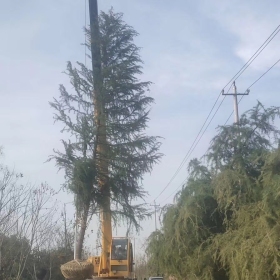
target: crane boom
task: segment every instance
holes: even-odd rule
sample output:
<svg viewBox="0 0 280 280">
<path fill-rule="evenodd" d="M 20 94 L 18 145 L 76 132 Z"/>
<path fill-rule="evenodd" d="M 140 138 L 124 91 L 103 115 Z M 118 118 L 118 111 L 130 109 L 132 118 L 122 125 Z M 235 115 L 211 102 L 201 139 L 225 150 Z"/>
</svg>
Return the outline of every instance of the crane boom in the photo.
<svg viewBox="0 0 280 280">
<path fill-rule="evenodd" d="M 101 207 L 101 215 L 102 247 L 100 267 L 99 272 L 99 276 L 108 275 L 110 269 L 109 268 L 108 258 L 110 254 L 110 249 L 112 238 L 111 213 L 110 206 L 110 188 L 108 182 L 109 174 L 108 153 L 106 122 L 106 117 L 104 111 L 105 106 L 104 101 L 101 95 L 102 95 L 101 61 L 98 16 L 98 7 L 97 0 L 89 0 L 90 30 L 91 28 L 91 47 L 92 59 L 93 79 L 94 87 L 93 91 L 94 111 L 94 119 L 96 127 L 96 143 L 95 158 L 99 176 L 98 177 L 98 186 L 103 196 L 104 200 Z"/>
</svg>

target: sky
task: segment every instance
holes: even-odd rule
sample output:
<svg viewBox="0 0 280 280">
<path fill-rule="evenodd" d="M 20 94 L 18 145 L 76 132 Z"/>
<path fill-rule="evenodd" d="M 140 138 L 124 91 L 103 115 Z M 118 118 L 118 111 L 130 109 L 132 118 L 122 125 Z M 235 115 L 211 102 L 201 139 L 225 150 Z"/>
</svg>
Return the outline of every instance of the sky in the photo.
<svg viewBox="0 0 280 280">
<path fill-rule="evenodd" d="M 173 195 L 187 176 L 187 163 L 191 158 L 203 156 L 218 126 L 224 124 L 233 109 L 233 97 L 227 97 L 196 147 L 173 181 L 167 186 L 179 166 L 190 148 L 221 90 L 248 60 L 280 23 L 279 18 L 280 2 L 276 0 L 250 0 L 246 1 L 236 0 L 159 1 L 151 0 L 99 0 L 99 10 L 108 11 L 112 6 L 116 12 L 122 12 L 124 21 L 136 29 L 139 35 L 134 42 L 141 48 L 141 55 L 144 62 L 142 81 L 153 81 L 150 94 L 156 100 L 151 109 L 147 134 L 163 136 L 161 150 L 164 155 L 160 163 L 154 167 L 152 173 L 145 176 L 143 186 L 148 193 L 147 202 L 153 204 L 154 198 L 161 207 L 173 201 Z M 58 171 L 53 162 L 45 163 L 53 149 L 62 149 L 61 139 L 65 137 L 60 131 L 62 126 L 53 122 L 53 112 L 48 103 L 59 96 L 59 84 L 63 84 L 71 90 L 67 77 L 64 73 L 67 61 L 91 63 L 85 57 L 83 26 L 89 23 L 87 1 L 67 0 L 55 0 L 43 1 L 27 0 L 1 1 L 0 13 L 0 132 L 0 145 L 4 150 L 3 162 L 23 174 L 26 181 L 36 184 L 47 182 L 53 189 L 58 190 L 64 181 L 64 173 Z M 280 105 L 279 90 L 280 62 L 252 87 L 249 96 L 244 97 L 239 108 L 240 114 L 251 108 L 260 100 L 265 106 Z M 245 92 L 248 87 L 280 58 L 280 34 L 278 34 L 252 64 L 236 82 L 238 92 Z M 146 237 L 155 229 L 154 219 L 142 223 L 143 230 L 137 237 L 138 246 L 142 245 Z M 69 214 L 73 216 L 72 195 L 61 191 L 57 197 L 61 204 L 66 203 Z M 114 230 L 114 235 L 124 234 L 125 228 Z M 159 195 L 166 186 L 165 192 Z M 229 122 L 233 122 L 233 116 Z"/>
</svg>

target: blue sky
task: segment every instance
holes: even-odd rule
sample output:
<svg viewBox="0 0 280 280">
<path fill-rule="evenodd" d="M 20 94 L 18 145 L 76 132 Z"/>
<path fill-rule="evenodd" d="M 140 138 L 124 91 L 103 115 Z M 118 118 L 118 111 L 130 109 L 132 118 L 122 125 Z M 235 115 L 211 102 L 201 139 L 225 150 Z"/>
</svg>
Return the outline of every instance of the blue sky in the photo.
<svg viewBox="0 0 280 280">
<path fill-rule="evenodd" d="M 141 53 L 144 63 L 142 79 L 152 81 L 151 93 L 156 102 L 152 108 L 151 119 L 147 133 L 164 137 L 161 150 L 165 155 L 160 163 L 156 166 L 151 174 L 147 174 L 143 183 L 150 195 L 146 202 L 153 201 L 169 181 L 189 149 L 220 91 L 280 23 L 279 18 L 280 2 L 276 0 L 265 1 L 217 0 L 178 1 L 133 0 L 99 0 L 99 8 L 105 12 L 113 5 L 115 12 L 124 12 L 124 20 L 140 33 L 135 43 L 142 48 Z M 0 125 L 1 130 L 0 145 L 4 147 L 4 162 L 24 174 L 24 179 L 34 183 L 46 182 L 55 189 L 59 189 L 60 185 L 63 181 L 63 173 L 58 173 L 53 163 L 44 163 L 54 148 L 61 148 L 60 139 L 64 137 L 60 132 L 61 126 L 53 124 L 53 114 L 48 102 L 59 95 L 58 84 L 69 85 L 67 78 L 63 73 L 67 61 L 84 61 L 84 47 L 80 45 L 84 40 L 83 28 L 85 21 L 85 1 L 63 0 L 37 1 L 33 0 L 1 2 L 0 21 L 0 110 L 1 114 Z M 240 104 L 240 113 L 250 108 L 259 100 L 267 106 L 280 105 L 279 93 L 280 87 L 279 81 L 280 71 L 280 63 L 251 89 L 250 95 L 245 97 Z M 271 43 L 237 81 L 238 92 L 244 92 L 250 84 L 280 58 L 280 34 Z M 217 126 L 223 124 L 233 109 L 232 97 L 228 97 L 194 151 L 191 157 L 201 157 L 205 152 Z M 187 176 L 185 164 L 178 175 L 156 202 L 162 205 L 172 201 L 172 196 L 168 198 Z M 139 237 L 144 238 L 153 230 L 153 220 L 143 223 L 144 230 Z M 62 203 L 72 201 L 72 196 L 61 192 L 58 198 Z M 69 212 L 73 211 L 68 203 Z"/>
</svg>

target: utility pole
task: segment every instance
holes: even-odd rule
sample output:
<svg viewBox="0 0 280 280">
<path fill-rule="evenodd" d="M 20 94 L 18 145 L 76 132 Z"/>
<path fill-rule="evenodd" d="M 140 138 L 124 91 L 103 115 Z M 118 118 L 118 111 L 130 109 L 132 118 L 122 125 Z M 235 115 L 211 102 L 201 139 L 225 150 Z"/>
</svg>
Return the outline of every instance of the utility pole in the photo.
<svg viewBox="0 0 280 280">
<path fill-rule="evenodd" d="M 158 206 L 154 200 L 154 204 L 149 205 L 154 207 L 155 221 L 155 231 L 157 231 L 157 226 L 156 213 L 158 209 L 158 208 L 160 205 L 159 203 Z"/>
<path fill-rule="evenodd" d="M 77 196 L 75 193 L 74 197 L 74 201 L 75 209 L 74 217 L 75 223 L 74 221 L 75 226 L 74 235 L 74 260 L 78 259 L 77 252 L 77 239 L 78 223 L 78 219 L 77 202 Z"/>
<path fill-rule="evenodd" d="M 64 202 L 64 235 L 65 241 L 64 239 L 65 243 L 65 251 L 67 255 L 67 232 L 66 217 L 66 205 Z"/>
<path fill-rule="evenodd" d="M 77 258 L 77 249 L 76 251 L 77 243 L 77 221 L 78 223 L 77 214 L 77 210 L 76 213 L 74 215 L 75 223 L 74 238 L 74 260 L 78 259 Z"/>
<path fill-rule="evenodd" d="M 239 124 L 239 118 L 238 107 L 238 103 L 237 96 L 240 95 L 245 96 L 243 95 L 248 95 L 250 91 L 249 89 L 244 93 L 237 93 L 237 88 L 234 80 L 233 85 L 234 89 L 234 93 L 224 93 L 224 88 L 222 91 L 222 95 L 232 95 L 234 100 L 234 108 L 235 120 L 235 124 Z"/>
<path fill-rule="evenodd" d="M 133 253 L 133 262 L 132 266 L 134 264 L 133 270 L 134 272 L 134 279 L 136 279 L 136 270 L 135 272 L 136 264 L 136 252 L 135 241 L 135 237 L 134 235 L 134 239 L 133 250 L 134 248 Z"/>
<path fill-rule="evenodd" d="M 155 221 L 155 226 L 156 238 L 157 236 L 156 240 L 157 246 L 156 244 L 157 252 L 157 276 L 159 276 L 159 248 L 157 230 L 157 220 L 156 216 L 157 218 L 156 213 L 157 212 L 159 205 L 160 207 L 159 203 L 157 206 L 155 199 L 154 202 L 155 203 L 150 205 L 154 207 Z"/>
</svg>

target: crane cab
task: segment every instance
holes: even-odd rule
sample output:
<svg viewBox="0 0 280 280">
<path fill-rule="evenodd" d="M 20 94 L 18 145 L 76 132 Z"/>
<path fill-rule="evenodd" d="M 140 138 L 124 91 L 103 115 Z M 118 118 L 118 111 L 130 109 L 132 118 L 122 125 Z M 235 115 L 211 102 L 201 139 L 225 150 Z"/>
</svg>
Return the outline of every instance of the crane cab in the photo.
<svg viewBox="0 0 280 280">
<path fill-rule="evenodd" d="M 117 278 L 133 279 L 133 253 L 132 244 L 128 238 L 113 238 L 112 241 L 111 245 L 110 262 L 110 276 L 113 276 Z"/>
<path fill-rule="evenodd" d="M 133 259 L 133 251 L 132 244 L 129 238 L 112 238 L 111 246 L 110 249 L 110 253 L 108 257 L 108 268 L 109 272 L 106 277 L 100 273 L 101 257 L 99 256 L 93 256 L 88 258 L 88 262 L 92 263 L 93 269 L 92 275 L 99 278 L 110 279 L 130 279 L 130 280 L 134 279 L 133 264 L 134 266 Z"/>
</svg>

